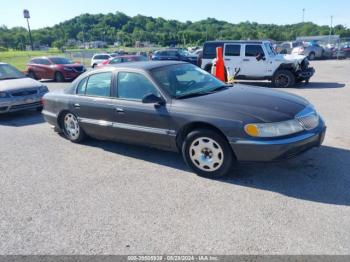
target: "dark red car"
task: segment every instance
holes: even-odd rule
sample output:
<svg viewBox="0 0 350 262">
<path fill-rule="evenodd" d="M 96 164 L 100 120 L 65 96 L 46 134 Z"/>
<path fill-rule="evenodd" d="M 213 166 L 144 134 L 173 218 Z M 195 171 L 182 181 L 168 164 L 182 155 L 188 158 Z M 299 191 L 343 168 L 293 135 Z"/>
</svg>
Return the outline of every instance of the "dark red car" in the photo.
<svg viewBox="0 0 350 262">
<path fill-rule="evenodd" d="M 50 79 L 54 80 L 58 82 L 63 82 L 67 80 L 72 80 L 76 78 L 81 74 L 85 72 L 86 70 L 84 66 L 78 63 L 76 63 L 66 58 L 62 57 L 40 57 L 31 59 L 27 65 L 27 72 L 28 76 L 34 79 Z"/>
<path fill-rule="evenodd" d="M 101 67 L 109 65 L 118 64 L 120 63 L 131 62 L 148 61 L 148 58 L 144 56 L 140 55 L 120 55 L 122 56 L 117 56 L 104 61 L 101 63 L 97 65 L 97 67 Z"/>
</svg>

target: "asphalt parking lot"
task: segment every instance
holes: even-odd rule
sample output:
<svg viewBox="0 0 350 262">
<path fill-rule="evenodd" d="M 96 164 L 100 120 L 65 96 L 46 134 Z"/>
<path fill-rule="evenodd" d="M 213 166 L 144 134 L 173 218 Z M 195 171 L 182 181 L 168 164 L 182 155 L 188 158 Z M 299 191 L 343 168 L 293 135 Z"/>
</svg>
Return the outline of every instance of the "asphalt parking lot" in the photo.
<svg viewBox="0 0 350 262">
<path fill-rule="evenodd" d="M 242 165 L 235 167 L 228 178 L 216 181 L 198 177 L 186 167 L 180 155 L 137 146 L 89 140 L 81 144 L 73 144 L 54 132 L 44 121 L 41 115 L 35 112 L 26 112 L 0 116 L 0 254 L 256 254 L 350 254 L 350 60 L 338 61 L 317 61 L 312 63 L 317 72 L 309 85 L 284 90 L 305 97 L 314 104 L 327 123 L 328 132 L 323 146 L 312 150 L 295 159 L 279 163 Z M 48 82 L 49 90 L 58 90 L 67 85 Z M 269 88 L 268 83 L 258 83 Z"/>
</svg>

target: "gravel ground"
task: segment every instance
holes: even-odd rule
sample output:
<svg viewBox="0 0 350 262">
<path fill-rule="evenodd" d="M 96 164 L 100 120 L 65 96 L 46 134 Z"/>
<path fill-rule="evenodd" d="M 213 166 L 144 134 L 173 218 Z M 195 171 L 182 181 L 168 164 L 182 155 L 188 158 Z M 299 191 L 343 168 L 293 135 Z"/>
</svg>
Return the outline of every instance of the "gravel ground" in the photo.
<svg viewBox="0 0 350 262">
<path fill-rule="evenodd" d="M 137 146 L 91 140 L 79 145 L 70 143 L 52 130 L 35 111 L 0 116 L 0 254 L 215 254 L 350 254 L 350 91 L 350 60 L 340 61 L 318 61 L 312 63 L 317 72 L 309 86 L 286 89 L 286 91 L 304 96 L 314 104 L 327 122 L 328 131 L 323 147 L 312 150 L 295 159 L 279 163 L 236 166 L 228 179 L 217 181 L 200 178 L 188 170 L 179 155 Z M 49 83 L 50 90 L 60 89 L 67 84 Z M 257 85 L 270 86 L 263 82 Z"/>
</svg>

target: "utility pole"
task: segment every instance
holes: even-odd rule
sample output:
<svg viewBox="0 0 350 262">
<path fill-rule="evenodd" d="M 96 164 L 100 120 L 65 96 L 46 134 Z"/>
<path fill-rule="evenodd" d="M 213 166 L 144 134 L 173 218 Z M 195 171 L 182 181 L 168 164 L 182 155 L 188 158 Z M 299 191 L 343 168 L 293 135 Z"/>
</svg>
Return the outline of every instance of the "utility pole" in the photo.
<svg viewBox="0 0 350 262">
<path fill-rule="evenodd" d="M 333 19 L 333 15 L 331 15 L 330 19 L 331 17 L 330 30 L 330 35 L 332 35 Z"/>
<path fill-rule="evenodd" d="M 303 8 L 302 11 L 302 21 L 304 24 L 305 20 L 305 8 Z"/>
<path fill-rule="evenodd" d="M 23 15 L 24 17 L 27 21 L 28 30 L 30 39 L 31 48 L 32 52 L 34 49 L 32 37 L 31 32 L 29 21 L 30 15 L 29 11 L 26 9 L 23 10 Z"/>
</svg>

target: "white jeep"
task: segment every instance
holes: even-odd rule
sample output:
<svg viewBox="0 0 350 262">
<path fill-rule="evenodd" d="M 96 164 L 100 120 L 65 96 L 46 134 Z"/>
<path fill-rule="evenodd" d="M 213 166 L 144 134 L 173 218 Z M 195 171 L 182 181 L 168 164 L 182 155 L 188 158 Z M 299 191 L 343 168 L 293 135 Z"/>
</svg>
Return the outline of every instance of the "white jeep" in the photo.
<svg viewBox="0 0 350 262">
<path fill-rule="evenodd" d="M 313 68 L 309 67 L 309 63 L 306 56 L 298 55 L 291 55 L 277 54 L 270 41 L 209 41 L 204 44 L 202 60 L 200 66 L 206 71 L 211 72 L 213 60 L 216 56 L 216 47 L 223 47 L 223 55 L 226 68 L 228 75 L 235 76 L 235 79 L 254 80 L 267 80 L 271 81 L 275 87 L 288 87 L 292 86 L 297 82 L 305 81 L 307 84 L 315 72 Z"/>
</svg>

